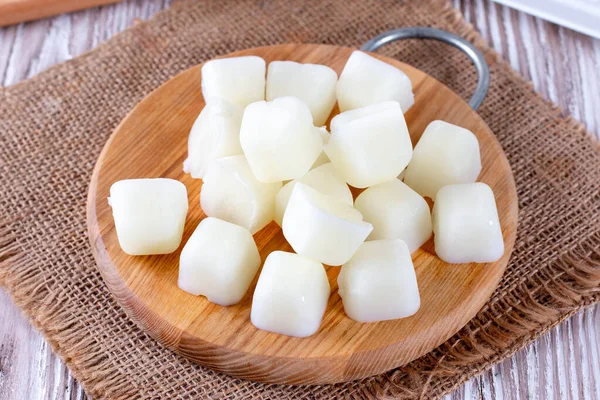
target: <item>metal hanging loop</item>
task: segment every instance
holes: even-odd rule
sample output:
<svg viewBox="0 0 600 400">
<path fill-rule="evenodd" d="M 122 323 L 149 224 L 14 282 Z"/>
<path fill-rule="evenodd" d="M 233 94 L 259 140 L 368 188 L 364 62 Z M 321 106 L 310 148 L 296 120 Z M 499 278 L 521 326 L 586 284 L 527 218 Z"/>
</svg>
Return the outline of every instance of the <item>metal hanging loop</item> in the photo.
<svg viewBox="0 0 600 400">
<path fill-rule="evenodd" d="M 490 84 L 490 73 L 489 68 L 481 51 L 472 44 L 461 37 L 447 31 L 426 27 L 406 27 L 392 30 L 385 32 L 366 42 L 361 48 L 361 50 L 368 51 L 374 51 L 384 45 L 394 41 L 413 38 L 437 40 L 451 45 L 457 48 L 466 54 L 472 61 L 478 73 L 478 80 L 474 93 L 468 103 L 475 110 L 477 110 L 485 98 Z"/>
</svg>

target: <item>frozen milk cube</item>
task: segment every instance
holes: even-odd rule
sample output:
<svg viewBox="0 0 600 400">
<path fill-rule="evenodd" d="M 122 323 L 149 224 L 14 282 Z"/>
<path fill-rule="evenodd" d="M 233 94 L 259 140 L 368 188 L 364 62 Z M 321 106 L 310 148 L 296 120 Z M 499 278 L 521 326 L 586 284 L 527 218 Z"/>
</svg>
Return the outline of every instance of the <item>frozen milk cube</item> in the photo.
<svg viewBox="0 0 600 400">
<path fill-rule="evenodd" d="M 129 179 L 116 182 L 110 187 L 110 196 L 108 200 L 112 208 L 118 240 L 121 247 L 128 255 L 139 255 L 169 254 L 178 248 L 181 241 L 188 208 L 187 188 L 181 182 L 171 179 L 159 178 L 157 179 Z"/>
<path fill-rule="evenodd" d="M 347 185 L 341 178 L 331 163 L 327 163 L 309 171 L 306 175 L 299 179 L 293 180 L 284 185 L 276 196 L 275 215 L 275 221 L 281 226 L 285 210 L 294 187 L 299 182 L 305 184 L 320 192 L 337 198 L 351 206 L 353 203 L 352 193 Z"/>
<path fill-rule="evenodd" d="M 251 312 L 251 321 L 259 329 L 285 335 L 299 337 L 306 337 L 312 335 L 319 329 L 327 304 L 330 293 L 330 285 L 323 265 L 316 261 L 296 254 L 280 251 L 273 251 L 266 259 L 254 293 Z"/>
<path fill-rule="evenodd" d="M 242 154 L 239 138 L 239 134 L 243 109 L 219 98 L 210 98 L 191 128 L 188 141 L 188 157 L 184 162 L 184 172 L 191 174 L 192 178 L 202 178 L 209 163 L 218 158 Z"/>
<path fill-rule="evenodd" d="M 404 182 L 421 195 L 434 199 L 438 190 L 445 185 L 475 182 L 481 170 L 480 150 L 478 140 L 471 131 L 446 122 L 437 120 L 430 123 L 426 128 L 421 138 L 416 145 L 410 162 L 405 173 Z"/>
<path fill-rule="evenodd" d="M 281 97 L 269 102 L 262 101 L 251 104 L 245 109 L 242 120 L 240 134 L 241 145 L 254 174 L 259 181 L 270 182 L 289 180 L 301 177 L 309 170 L 322 151 L 322 144 L 321 133 L 312 125 L 312 117 L 308 108 L 303 102 L 294 97 Z"/>
<path fill-rule="evenodd" d="M 269 64 L 268 69 L 266 89 L 266 100 L 269 101 L 279 97 L 292 96 L 296 97 L 303 101 L 308 107 L 313 117 L 314 125 L 324 125 L 333 108 L 336 101 L 336 93 L 337 75 L 335 71 L 327 66 L 315 64 L 302 64 L 291 61 L 274 61 Z"/>
<path fill-rule="evenodd" d="M 414 96 L 412 90 L 412 83 L 406 74 L 397 68 L 387 63 L 360 51 L 354 51 L 348 60 L 340 76 L 337 86 L 337 98 L 339 107 L 342 112 L 389 100 L 397 101 L 404 113 L 414 104 Z"/>
<path fill-rule="evenodd" d="M 208 165 L 200 195 L 201 206 L 206 215 L 218 218 L 241 226 L 247 229 L 253 234 L 257 232 L 273 220 L 275 205 L 275 197 L 281 188 L 281 182 L 264 183 L 259 181 L 255 178 L 245 157 L 240 155 L 217 159 Z"/>
<path fill-rule="evenodd" d="M 377 240 L 363 243 L 354 256 L 342 266 L 338 279 L 339 293 L 342 299 L 346 314 L 352 319 L 359 322 L 372 322 L 396 319 L 407 317 L 416 313 L 420 306 L 420 296 L 416 276 L 408 246 L 400 239 L 392 240 Z"/>
<path fill-rule="evenodd" d="M 347 183 L 358 188 L 363 188 L 385 182 L 396 178 L 408 164 L 412 155 L 412 145 L 405 119 L 398 102 L 385 102 L 345 112 L 334 117 L 331 123 L 332 130 L 329 142 L 324 147 L 326 154 Z"/>
<path fill-rule="evenodd" d="M 444 186 L 437 193 L 432 213 L 435 249 L 438 256 L 444 261 L 450 263 L 463 263 L 476 262 L 481 263 L 494 262 L 501 258 L 504 252 L 504 245 L 502 233 L 493 192 L 489 186 L 483 183 L 471 183 Z"/>
<path fill-rule="evenodd" d="M 296 183 L 293 190 L 284 214 L 282 226 L 283 233 L 288 242 L 297 253 L 314 259 L 322 263 L 330 265 L 341 265 L 347 261 L 364 241 L 372 230 L 372 225 L 363 221 L 361 213 L 346 202 L 334 197 L 321 193 L 302 183 Z"/>
<path fill-rule="evenodd" d="M 259 268 L 261 260 L 257 247 L 250 232 L 246 229 L 234 224 L 213 217 L 209 217 L 202 220 L 182 250 L 180 257 L 178 285 L 181 289 L 194 295 L 205 295 L 210 302 L 225 306 L 236 304 L 243 298 Z"/>
<path fill-rule="evenodd" d="M 265 62 L 262 58 L 255 56 L 242 56 L 212 60 L 207 62 L 203 65 L 201 70 L 202 80 L 202 92 L 205 100 L 214 97 L 222 98 L 240 107 L 245 108 L 248 104 L 265 99 L 266 66 Z"/>
<path fill-rule="evenodd" d="M 362 214 L 365 220 L 373 225 L 373 230 L 367 240 L 390 239 L 402 239 L 408 246 L 411 253 L 415 251 L 431 237 L 432 231 L 432 224 L 429 206 L 424 198 L 398 179 L 390 181 L 370 187 L 360 194 L 357 198 L 354 205 Z"/>
</svg>

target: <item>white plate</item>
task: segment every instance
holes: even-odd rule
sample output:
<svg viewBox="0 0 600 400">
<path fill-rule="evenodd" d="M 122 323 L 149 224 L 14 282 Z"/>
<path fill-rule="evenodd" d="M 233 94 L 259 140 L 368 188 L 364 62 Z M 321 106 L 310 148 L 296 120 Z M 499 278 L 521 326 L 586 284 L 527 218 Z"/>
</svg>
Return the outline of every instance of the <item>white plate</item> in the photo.
<svg viewBox="0 0 600 400">
<path fill-rule="evenodd" d="M 600 39 L 600 0 L 492 0 L 497 2 L 555 23 Z"/>
</svg>

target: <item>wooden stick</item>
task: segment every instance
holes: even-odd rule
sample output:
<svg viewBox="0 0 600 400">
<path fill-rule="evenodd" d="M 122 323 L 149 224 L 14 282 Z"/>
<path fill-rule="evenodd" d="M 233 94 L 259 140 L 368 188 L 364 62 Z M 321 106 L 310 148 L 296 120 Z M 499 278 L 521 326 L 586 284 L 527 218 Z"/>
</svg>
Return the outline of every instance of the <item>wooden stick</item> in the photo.
<svg viewBox="0 0 600 400">
<path fill-rule="evenodd" d="M 29 21 L 54 15 L 106 4 L 117 2 L 121 0 L 0 0 L 0 26 L 4 26 L 14 24 L 25 21 Z"/>
</svg>

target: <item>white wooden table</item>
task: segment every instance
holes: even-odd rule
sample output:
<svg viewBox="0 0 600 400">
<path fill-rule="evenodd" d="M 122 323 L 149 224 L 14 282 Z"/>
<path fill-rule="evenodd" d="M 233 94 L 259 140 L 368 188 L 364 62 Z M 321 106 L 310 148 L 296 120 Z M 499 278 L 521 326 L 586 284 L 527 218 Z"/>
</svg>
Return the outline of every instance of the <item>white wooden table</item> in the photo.
<svg viewBox="0 0 600 400">
<path fill-rule="evenodd" d="M 596 40 L 485 0 L 454 0 L 454 4 L 502 56 L 527 79 L 532 81 L 536 90 L 545 97 L 561 105 L 566 111 L 585 124 L 592 133 L 600 137 L 600 40 Z M 479 377 L 472 379 L 447 398 L 454 399 L 600 399 L 600 306 L 595 306 L 568 320 L 534 343 Z M 92 9 L 38 21 L 0 29 L 0 85 L 8 86 L 28 78 L 53 65 L 81 54 L 134 23 L 135 19 L 146 19 L 170 4 L 171 0 L 127 1 L 123 3 Z M 0 290 L 0 399 L 20 400 L 85 398 L 85 394 L 63 363 L 51 350 L 40 334 L 30 326 L 4 292 Z"/>
</svg>

